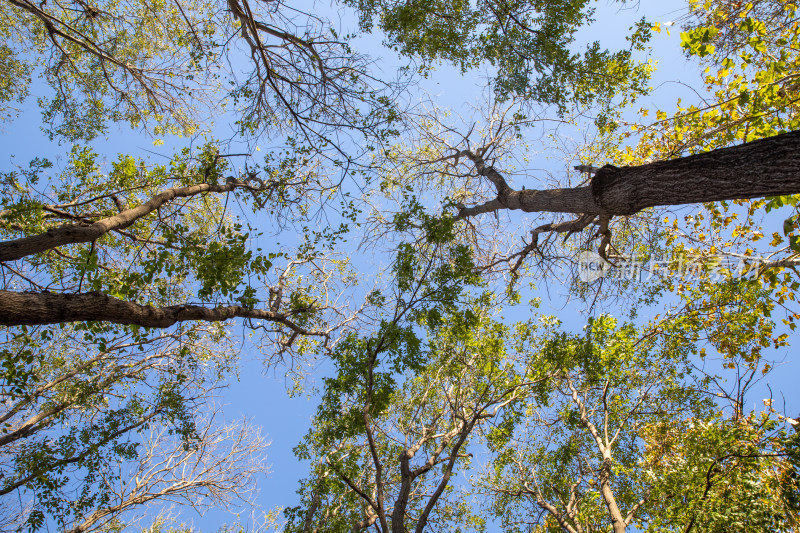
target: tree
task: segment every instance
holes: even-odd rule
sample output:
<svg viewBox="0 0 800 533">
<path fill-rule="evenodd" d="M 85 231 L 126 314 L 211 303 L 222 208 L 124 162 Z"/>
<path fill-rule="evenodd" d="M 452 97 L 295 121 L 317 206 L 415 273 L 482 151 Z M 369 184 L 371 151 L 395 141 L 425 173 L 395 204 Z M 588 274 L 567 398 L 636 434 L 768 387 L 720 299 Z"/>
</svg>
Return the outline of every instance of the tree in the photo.
<svg viewBox="0 0 800 533">
<path fill-rule="evenodd" d="M 690 409 L 701 411 L 706 406 L 688 390 L 681 390 L 676 379 L 683 370 L 679 361 L 660 361 L 649 354 L 653 347 L 648 340 L 639 345 L 632 328 L 626 327 L 616 331 L 614 319 L 602 317 L 590 323 L 584 339 L 557 335 L 544 347 L 546 364 L 562 369 L 547 389 L 547 396 L 526 410 L 537 414 L 525 418 L 498 451 L 488 486 L 495 495 L 495 511 L 509 531 L 522 527 L 557 528 L 568 532 L 604 530 L 610 526 L 616 532 L 624 532 L 633 523 L 638 527 L 649 496 L 649 478 L 642 471 L 637 440 L 641 428 L 657 421 L 668 427 Z"/>
<path fill-rule="evenodd" d="M 574 178 L 552 173 L 534 176 L 516 169 L 527 164 L 525 151 L 534 149 L 525 143 L 524 132 L 548 128 L 548 117 L 525 113 L 525 102 L 497 102 L 483 120 L 459 127 L 450 116 L 434 111 L 417 125 L 415 140 L 397 144 L 387 155 L 378 177 L 382 193 L 398 205 L 397 209 L 414 212 L 416 198 L 425 198 L 427 212 L 451 219 L 459 226 L 458 236 L 472 247 L 484 273 L 507 269 L 516 277 L 529 265 L 546 271 L 555 263 L 596 245 L 604 258 L 623 257 L 639 244 L 627 245 L 626 239 L 638 237 L 643 248 L 655 251 L 668 229 L 660 226 L 664 207 L 691 205 L 698 203 L 779 195 L 784 203 L 797 188 L 793 147 L 798 142 L 795 131 L 754 142 L 690 156 L 623 167 L 577 165 L 582 174 L 576 187 Z M 395 221 L 376 210 L 372 219 L 381 224 L 375 233 L 382 235 Z M 570 123 L 567 119 L 557 121 L 556 129 Z M 522 245 L 516 232 L 508 229 L 520 226 Z M 424 233 L 425 222 L 419 221 L 414 224 Z M 768 170 L 774 162 L 785 169 Z M 562 243 L 554 238 L 558 233 L 566 236 Z M 531 265 L 527 261 L 533 256 L 537 261 Z M 538 216 L 523 218 L 527 212 Z M 566 157 L 577 157 L 571 151 Z"/>
<path fill-rule="evenodd" d="M 658 470 L 659 479 L 658 486 L 663 496 L 652 513 L 651 527 L 673 527 L 679 523 L 683 531 L 726 531 L 733 525 L 755 531 L 795 531 L 798 513 L 796 499 L 798 489 L 797 476 L 796 433 L 791 428 L 789 433 L 783 424 L 768 412 L 752 412 L 739 419 L 713 419 L 702 422 L 692 421 L 678 438 L 661 433 L 651 447 L 664 455 Z M 682 499 L 674 494 L 684 494 Z"/>
<path fill-rule="evenodd" d="M 634 95 L 644 91 L 649 75 L 649 67 L 633 58 L 633 52 L 643 50 L 649 35 L 649 26 L 643 19 L 628 38 L 630 49 L 616 52 L 602 50 L 598 41 L 581 46 L 581 53 L 576 52 L 574 46 L 577 31 L 593 21 L 594 9 L 587 0 L 559 0 L 544 2 L 482 0 L 478 3 L 437 1 L 423 4 L 386 0 L 346 0 L 347 4 L 358 7 L 361 28 L 372 32 L 376 26 L 382 30 L 387 44 L 405 56 L 421 61 L 424 68 L 431 68 L 442 60 L 458 66 L 463 73 L 478 66 L 491 65 L 495 72 L 493 80 L 499 98 L 515 95 L 539 103 L 556 105 L 562 113 L 573 105 L 586 105 L 595 101 L 604 107 L 621 94 Z"/>
<path fill-rule="evenodd" d="M 660 217 L 641 212 L 645 208 L 797 194 L 797 184 L 757 192 L 752 183 L 765 183 L 774 175 L 766 158 L 753 158 L 753 166 L 735 161 L 737 148 L 745 160 L 745 148 L 731 145 L 736 140 L 750 141 L 774 137 L 776 145 L 782 142 L 780 135 L 793 131 L 794 104 L 787 87 L 792 81 L 791 67 L 796 61 L 792 46 L 797 28 L 791 23 L 795 4 L 757 2 L 758 8 L 745 3 L 734 16 L 720 15 L 727 8 L 693 3 L 692 19 L 700 21 L 682 39 L 688 54 L 705 57 L 714 50 L 709 43 L 726 23 L 738 36 L 747 35 L 747 51 L 739 65 L 744 73 L 730 76 L 738 59 L 715 56 L 717 63 L 726 62 L 717 75 L 707 77 L 715 102 L 703 108 L 682 106 L 672 119 L 660 109 L 655 124 L 632 124 L 593 100 L 569 99 L 569 106 L 561 107 L 557 127 L 579 121 L 586 114 L 594 117 L 600 134 L 586 146 L 578 146 L 569 155 L 582 171 L 594 175 L 591 186 L 571 186 L 565 174 L 554 180 L 526 175 L 524 186 L 512 186 L 510 176 L 519 181 L 515 167 L 524 165 L 525 155 L 520 140 L 553 119 L 538 104 L 552 102 L 523 91 L 503 90 L 506 72 L 501 66 L 493 83 L 501 88 L 491 111 L 485 110 L 483 124 L 471 120 L 461 127 L 435 110 L 421 121 L 413 139 L 405 141 L 388 154 L 386 165 L 406 176 L 400 180 L 410 185 L 419 182 L 448 191 L 441 199 L 443 208 L 454 207 L 459 218 L 511 210 L 527 212 L 579 215 L 570 219 L 556 215 L 525 230 L 531 237 L 504 254 L 484 241 L 489 266 L 508 264 L 515 274 L 532 254 L 544 257 L 551 253 L 542 247 L 542 237 L 551 233 L 582 234 L 580 247 L 585 247 L 590 235 L 600 236 L 600 254 L 607 257 L 613 233 L 622 237 L 633 225 L 654 224 Z M 412 17 L 406 4 L 368 3 L 391 42 L 416 58 L 457 61 L 462 50 L 470 57 L 481 57 L 480 45 L 492 42 L 494 23 L 506 30 L 501 40 L 521 47 L 517 41 L 525 33 L 547 40 L 547 31 L 536 31 L 558 12 L 539 5 L 540 12 L 525 3 L 504 3 L 498 11 L 488 2 L 482 16 L 459 4 L 450 13 L 444 6 L 435 6 Z M 733 164 L 726 170 L 722 160 L 712 163 L 728 179 L 750 172 L 742 191 L 735 193 L 723 177 L 717 184 L 701 158 L 685 157 L 710 152 L 706 163 L 719 156 Z M 434 27 L 437 17 L 448 22 L 449 32 L 428 33 L 420 29 L 424 20 Z M 548 76 L 528 70 L 520 83 L 531 87 Z M 782 21 L 779 32 L 766 33 L 760 16 Z M 454 46 L 454 32 L 469 36 L 476 48 Z M 523 66 L 531 56 L 510 54 L 501 60 Z M 620 108 L 631 103 L 620 87 L 612 82 L 604 87 L 616 87 Z M 516 9 L 533 18 L 534 24 L 521 23 L 514 13 Z M 471 219 L 464 233 L 473 232 L 472 227 L 488 225 Z M 578 10 L 561 9 L 571 14 L 582 13 L 587 4 L 573 5 Z M 644 219 L 627 222 L 626 216 L 640 213 Z M 436 176 L 446 176 L 456 183 L 445 185 Z M 639 146 L 630 146 L 630 137 L 640 136 Z M 642 120 L 652 110 L 642 108 Z M 790 136 L 785 138 L 788 147 L 795 143 Z M 728 124 L 724 117 L 738 117 Z M 786 160 L 787 169 L 797 164 Z"/>
<path fill-rule="evenodd" d="M 766 412 L 743 415 L 739 401 L 747 395 L 748 384 L 759 369 L 743 365 L 733 411 L 723 416 L 727 398 L 717 403 L 711 393 L 722 378 L 695 371 L 691 358 L 695 353 L 694 329 L 679 319 L 656 330 L 638 332 L 629 325 L 617 328 L 614 320 L 606 316 L 589 323 L 585 336 L 553 335 L 543 349 L 545 360 L 561 370 L 533 405 L 520 410 L 532 414 L 522 417 L 496 452 L 483 486 L 493 495 L 492 511 L 503 523 L 505 531 L 629 531 L 723 531 L 735 525 L 755 531 L 792 531 L 799 509 L 784 495 L 798 490 L 791 478 L 796 468 L 796 455 L 790 451 L 795 439 L 774 416 Z"/>
<path fill-rule="evenodd" d="M 81 517 L 65 530 L 71 533 L 102 531 L 105 526 L 132 525 L 131 510 L 140 512 L 151 501 L 166 500 L 175 504 L 182 503 L 199 511 L 211 508 L 219 509 L 239 503 L 248 504 L 258 476 L 267 472 L 264 460 L 267 444 L 254 427 L 245 422 L 240 424 L 222 425 L 213 417 L 219 413 L 205 411 L 197 425 L 195 438 L 188 445 L 179 437 L 170 434 L 166 428 L 153 429 L 143 436 L 134 464 L 108 465 L 100 476 L 111 496 L 94 511 Z M 119 476 L 122 470 L 126 476 Z"/>
<path fill-rule="evenodd" d="M 705 105 L 682 106 L 678 101 L 676 113 L 658 112 L 659 121 L 644 126 L 644 147 L 649 143 L 658 144 L 658 151 L 676 154 L 728 145 L 734 142 L 754 140 L 797 129 L 796 43 L 798 36 L 795 22 L 798 6 L 793 2 L 776 2 L 771 0 L 740 4 L 691 2 L 689 11 L 683 19 L 685 31 L 681 33 L 681 44 L 688 57 L 701 61 L 710 70 L 703 80 L 708 97 Z"/>
<path fill-rule="evenodd" d="M 503 418 L 503 413 L 521 399 L 539 391 L 547 376 L 527 360 L 531 345 L 536 341 L 535 328 L 520 324 L 513 332 L 524 337 L 510 347 L 505 340 L 513 330 L 486 315 L 487 300 L 482 298 L 465 307 L 451 308 L 438 319 L 428 319 L 426 338 L 421 339 L 396 323 L 385 322 L 375 336 L 366 339 L 353 336 L 341 344 L 334 355 L 338 372 L 336 377 L 326 381 L 326 389 L 313 428 L 297 452 L 301 458 L 315 460 L 311 476 L 300 486 L 301 505 L 288 510 L 288 531 L 359 531 L 373 528 L 381 532 L 479 527 L 484 520 L 471 509 L 456 481 L 457 471 L 469 470 L 475 441 L 493 432 L 492 420 Z M 404 371 L 403 379 L 395 377 L 397 371 Z"/>
<path fill-rule="evenodd" d="M 7 232 L 39 227 L 61 220 L 77 220 L 75 227 L 94 216 L 102 220 L 133 211 L 134 215 L 92 242 L 67 244 L 25 257 L 25 262 L 3 263 L 6 295 L 59 295 L 65 292 L 86 296 L 88 301 L 114 301 L 129 313 L 121 316 L 95 315 L 96 321 L 65 320 L 64 314 L 51 326 L 22 326 L 5 330 L 2 357 L 3 432 L 0 436 L 3 475 L 0 496 L 23 502 L 17 514 L 32 531 L 54 519 L 65 528 L 104 522 L 137 505 L 169 495 L 158 490 L 146 498 L 118 493 L 115 483 L 127 483 L 128 470 L 116 471 L 114 464 L 129 464 L 143 458 L 143 445 L 135 435 L 158 425 L 182 440 L 190 453 L 210 444 L 197 435 L 200 412 L 235 362 L 231 333 L 212 320 L 181 323 L 171 328 L 138 319 L 129 309 L 170 308 L 194 294 L 212 304 L 190 306 L 212 319 L 233 317 L 212 302 L 222 296 L 238 299 L 238 309 L 254 309 L 255 289 L 242 286 L 242 275 L 259 276 L 271 269 L 270 259 L 281 262 L 282 255 L 245 253 L 246 236 L 226 217 L 223 202 L 191 193 L 178 206 L 165 201 L 136 211 L 139 195 L 147 198 L 171 181 L 179 188 L 201 171 L 187 151 L 168 167 L 145 168 L 132 158 L 121 157 L 107 174 L 102 173 L 91 150 L 76 148 L 60 182 L 47 180 L 58 203 L 43 203 L 36 190 L 46 163 L 38 161 L 30 171 L 5 175 L 10 187 L 3 213 Z M 286 262 L 276 276 L 268 308 L 260 314 L 270 318 L 261 328 L 263 344 L 278 346 L 276 355 L 305 353 L 312 345 L 297 337 L 316 329 L 309 300 L 314 293 L 296 292 L 296 270 L 318 261 L 310 270 L 325 268 L 309 246 L 306 255 Z M 273 320 L 286 304 L 298 308 L 282 323 Z M 198 469 L 192 482 L 203 486 L 213 472 Z M 282 192 L 275 187 L 271 192 L 279 204 Z M 325 281 L 310 285 L 324 291 Z M 202 157 L 219 160 L 212 151 Z M 217 469 L 215 476 L 234 475 Z M 330 335 L 319 330 L 322 343 Z M 249 448 L 243 454 L 263 452 Z"/>
<path fill-rule="evenodd" d="M 720 2 L 691 2 L 688 13 L 680 19 L 684 26 L 680 42 L 688 59 L 707 67 L 702 79 L 703 101 L 677 102 L 675 111 L 642 108 L 636 121 L 617 120 L 606 125 L 596 146 L 586 151 L 585 159 L 593 162 L 600 152 L 619 164 L 636 165 L 648 161 L 668 159 L 782 134 L 797 129 L 796 76 L 798 30 L 795 20 L 798 7 L 795 2 L 758 1 L 740 4 Z M 790 287 L 793 282 L 781 268 L 793 266 L 796 252 L 796 196 L 777 196 L 761 201 L 718 203 L 700 208 L 689 224 L 682 224 L 679 217 L 673 217 L 661 228 L 671 243 L 685 243 L 688 253 L 708 254 L 708 250 L 749 261 L 758 275 L 775 286 Z M 785 220 L 783 232 L 765 231 L 758 215 L 781 209 Z M 653 30 L 661 33 L 666 28 L 656 23 Z M 773 237 L 770 243 L 761 242 L 765 235 Z M 715 234 L 721 237 L 712 242 L 706 238 Z M 657 224 L 660 217 L 653 217 L 650 224 Z"/>
<path fill-rule="evenodd" d="M 152 484 L 166 484 L 169 477 L 165 472 L 152 468 L 159 455 L 152 447 L 177 446 L 174 456 L 186 462 L 203 453 L 208 462 L 218 453 L 217 448 L 231 442 L 235 458 L 220 456 L 214 474 L 222 484 L 235 481 L 238 470 L 219 467 L 256 459 L 263 450 L 249 447 L 250 437 L 234 437 L 232 426 L 219 433 L 206 418 L 214 391 L 223 385 L 220 378 L 233 363 L 220 343 L 222 332 L 195 328 L 155 335 L 78 326 L 59 328 L 21 328 L 3 344 L 2 434 L 0 438 L 0 497 L 24 503 L 16 520 L 32 530 L 44 526 L 48 515 L 63 528 L 89 532 L 92 524 L 105 522 L 134 506 L 168 494 L 177 495 L 198 490 L 214 481 L 210 471 L 196 470 L 186 484 L 178 484 L 164 492 L 145 493 L 139 490 Z M 134 495 L 118 492 L 134 479 L 127 470 L 138 461 L 141 469 Z M 218 504 L 226 500 L 228 494 L 217 493 L 212 499 Z M 150 428 L 153 432 L 149 441 L 138 438 Z"/>
<path fill-rule="evenodd" d="M 393 123 L 392 85 L 369 76 L 367 57 L 353 53 L 322 18 L 272 3 L 265 7 L 244 2 L 192 4 L 181 3 L 37 4 L 11 1 L 3 4 L 5 36 L 0 73 L 3 103 L 26 98 L 26 77 L 42 74 L 54 92 L 43 97 L 45 130 L 52 136 L 72 140 L 93 138 L 118 121 L 155 133 L 194 133 L 227 96 L 242 115 L 236 129 L 244 135 L 285 137 L 285 150 L 270 150 L 264 164 L 250 162 L 251 173 L 226 172 L 229 159 L 221 143 L 179 153 L 168 166 L 152 165 L 125 155 L 109 165 L 88 148 L 74 147 L 62 172 L 50 174 L 51 163 L 44 158 L 4 175 L 0 230 L 7 244 L 39 234 L 59 233 L 58 242 L 42 243 L 2 258 L 5 325 L 21 326 L 4 330 L 3 381 L 8 410 L 4 415 L 4 502 L 15 495 L 22 504 L 17 516 L 33 530 L 54 519 L 63 527 L 92 528 L 149 499 L 162 500 L 172 492 L 118 492 L 111 475 L 129 483 L 112 465 L 144 458 L 135 435 L 153 422 L 180 436 L 191 455 L 210 443 L 196 440 L 192 404 L 202 405 L 218 382 L 204 383 L 203 370 L 207 365 L 224 375 L 233 353 L 230 330 L 212 323 L 242 317 L 272 350 L 266 357 L 308 354 L 331 341 L 335 326 L 317 312 L 341 310 L 327 291 L 332 287 L 329 270 L 345 271 L 319 250 L 338 239 L 343 230 L 308 232 L 289 257 L 285 246 L 265 251 L 248 249 L 251 234 L 230 217 L 228 202 L 242 201 L 271 212 L 277 229 L 285 222 L 301 224 L 315 204 L 328 201 L 357 154 L 346 140 L 355 137 L 379 144 Z M 61 310 L 42 321 L 56 307 L 45 301 L 40 318 L 24 312 L 26 294 L 62 299 Z M 192 484 L 215 483 L 213 475 L 230 480 L 235 471 L 219 471 L 198 470 Z M 250 71 L 230 71 L 230 63 L 243 64 L 236 42 L 247 45 Z M 329 170 L 320 170 L 321 163 L 334 158 L 345 161 Z M 272 271 L 270 288 L 255 280 Z"/>
</svg>

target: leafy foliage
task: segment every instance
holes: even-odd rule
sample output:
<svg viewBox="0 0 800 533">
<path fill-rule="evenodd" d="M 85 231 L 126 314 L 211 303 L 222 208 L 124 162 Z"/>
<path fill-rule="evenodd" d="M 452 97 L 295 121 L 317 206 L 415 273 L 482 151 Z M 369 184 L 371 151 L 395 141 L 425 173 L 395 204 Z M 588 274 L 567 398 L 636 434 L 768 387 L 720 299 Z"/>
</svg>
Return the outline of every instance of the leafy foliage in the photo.
<svg viewBox="0 0 800 533">
<path fill-rule="evenodd" d="M 441 61 L 451 62 L 464 72 L 482 65 L 491 65 L 496 71 L 495 88 L 502 99 L 510 95 L 522 95 L 532 101 L 557 105 L 563 112 L 569 104 L 586 105 L 596 100 L 606 105 L 622 93 L 636 94 L 645 90 L 648 77 L 647 65 L 636 63 L 632 51 L 642 51 L 649 37 L 649 26 L 642 20 L 628 38 L 630 49 L 612 53 L 602 49 L 598 41 L 588 44 L 582 53 L 575 53 L 576 32 L 582 27 L 592 22 L 594 9 L 587 0 L 529 1 L 501 1 L 487 0 L 475 3 L 463 1 L 435 1 L 422 4 L 398 1 L 350 0 L 350 4 L 358 7 L 362 29 L 372 30 L 375 24 L 385 33 L 387 43 L 404 55 L 421 60 L 423 65 L 434 65 Z"/>
</svg>

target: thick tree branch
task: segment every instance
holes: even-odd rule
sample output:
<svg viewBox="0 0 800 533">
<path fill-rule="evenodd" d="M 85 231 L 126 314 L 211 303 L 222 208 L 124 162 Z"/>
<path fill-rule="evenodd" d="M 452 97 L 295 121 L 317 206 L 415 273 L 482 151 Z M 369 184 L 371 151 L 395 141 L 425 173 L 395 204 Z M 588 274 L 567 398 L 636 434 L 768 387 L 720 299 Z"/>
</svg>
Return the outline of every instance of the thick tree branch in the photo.
<svg viewBox="0 0 800 533">
<path fill-rule="evenodd" d="M 372 509 L 379 510 L 379 506 L 367 493 L 360 489 L 356 483 L 338 469 L 328 460 L 327 463 L 338 477 L 347 484 L 349 488 L 363 499 Z"/>
<path fill-rule="evenodd" d="M 481 205 L 461 208 L 457 217 L 464 218 L 500 209 L 519 210 L 526 212 L 554 212 L 590 215 L 627 216 L 650 207 L 672 205 L 680 205 L 793 194 L 800 193 L 800 130 L 755 141 L 682 158 L 656 162 L 645 165 L 619 168 L 609 165 L 598 169 L 589 186 L 546 190 L 513 190 L 499 172 L 484 161 L 480 152 L 466 150 L 458 153 L 470 159 L 478 172 L 492 183 L 498 193 L 496 198 Z"/>
<path fill-rule="evenodd" d="M 629 526 L 635 516 L 636 512 L 648 501 L 650 494 L 650 489 L 648 489 L 643 497 L 631 508 L 624 521 L 625 526 Z"/>
<path fill-rule="evenodd" d="M 324 332 L 306 329 L 293 322 L 290 314 L 261 309 L 253 309 L 235 305 L 208 307 L 197 305 L 178 305 L 163 307 L 155 307 L 118 299 L 99 292 L 71 294 L 41 293 L 23 293 L 0 290 L 0 325 L 8 326 L 65 323 L 83 321 L 100 321 L 156 328 L 167 328 L 179 322 L 190 321 L 206 321 L 211 322 L 224 321 L 236 318 L 246 318 L 269 321 L 281 324 L 301 335 L 326 336 Z"/>
<path fill-rule="evenodd" d="M 370 354 L 370 359 L 368 369 L 366 399 L 362 411 L 366 434 L 369 445 L 370 452 L 375 468 L 375 477 L 376 495 L 374 507 L 382 529 L 383 533 L 387 533 L 390 531 L 386 516 L 384 503 L 383 470 L 382 463 L 379 456 L 372 428 L 372 419 L 371 414 L 372 398 L 374 383 L 374 370 L 377 360 L 377 356 L 382 350 L 383 344 L 385 339 L 381 338 Z"/>
<path fill-rule="evenodd" d="M 527 483 L 523 484 L 526 492 L 532 495 L 536 498 L 536 503 L 543 509 L 550 513 L 556 520 L 561 527 L 568 533 L 579 533 L 566 519 L 559 509 L 545 500 L 538 488 L 534 489 L 530 488 Z"/>
<path fill-rule="evenodd" d="M 435 506 L 448 484 L 456 462 L 459 456 L 459 451 L 466 441 L 473 429 L 480 419 L 480 415 L 476 413 L 469 422 L 461 425 L 461 430 L 457 440 L 453 446 L 451 452 L 451 456 L 443 468 L 443 472 L 441 480 L 429 499 L 417 522 L 415 533 L 422 533 L 425 529 L 429 517 Z"/>
<path fill-rule="evenodd" d="M 42 234 L 29 236 L 9 241 L 0 242 L 0 261 L 13 261 L 63 245 L 83 243 L 94 241 L 109 231 L 125 229 L 133 224 L 139 219 L 151 213 L 165 204 L 177 198 L 188 197 L 210 192 L 217 193 L 229 192 L 238 187 L 250 187 L 230 177 L 224 185 L 210 184 L 206 183 L 183 187 L 170 188 L 154 196 L 148 201 L 136 207 L 123 211 L 117 215 L 100 220 L 89 225 L 66 225 L 51 229 Z"/>
</svg>

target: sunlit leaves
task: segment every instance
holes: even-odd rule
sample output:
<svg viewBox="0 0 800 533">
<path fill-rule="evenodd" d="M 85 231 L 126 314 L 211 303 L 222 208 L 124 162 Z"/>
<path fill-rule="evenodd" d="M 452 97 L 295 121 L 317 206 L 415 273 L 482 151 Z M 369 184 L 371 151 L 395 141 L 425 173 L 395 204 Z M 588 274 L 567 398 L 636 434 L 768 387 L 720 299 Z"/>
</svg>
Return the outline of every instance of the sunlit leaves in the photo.
<svg viewBox="0 0 800 533">
<path fill-rule="evenodd" d="M 767 412 L 753 413 L 739 419 L 725 418 L 715 415 L 706 420 L 689 420 L 675 427 L 657 424 L 643 432 L 648 443 L 648 455 L 655 468 L 652 473 L 656 486 L 655 498 L 658 502 L 651 523 L 654 530 L 668 530 L 676 523 L 683 523 L 699 531 L 725 531 L 733 527 L 755 531 L 792 531 L 798 512 L 797 502 L 792 497 L 797 494 L 797 433 L 786 428 Z"/>
<path fill-rule="evenodd" d="M 634 61 L 632 51 L 643 49 L 650 36 L 650 26 L 643 21 L 630 31 L 630 49 L 614 52 L 603 50 L 598 42 L 589 43 L 581 53 L 576 53 L 573 46 L 579 29 L 593 21 L 594 9 L 587 0 L 562 0 L 546 2 L 515 1 L 511 2 L 482 1 L 474 4 L 465 1 L 416 3 L 364 0 L 349 0 L 359 9 L 361 28 L 370 31 L 376 26 L 385 32 L 387 43 L 402 54 L 423 61 L 423 71 L 434 68 L 438 62 L 447 61 L 457 66 L 464 72 L 483 64 L 491 65 L 497 72 L 494 86 L 501 100 L 515 94 L 540 103 L 554 104 L 562 111 L 575 104 L 586 105 L 597 102 L 604 106 L 621 94 L 643 93 L 649 74 L 647 66 Z"/>
</svg>

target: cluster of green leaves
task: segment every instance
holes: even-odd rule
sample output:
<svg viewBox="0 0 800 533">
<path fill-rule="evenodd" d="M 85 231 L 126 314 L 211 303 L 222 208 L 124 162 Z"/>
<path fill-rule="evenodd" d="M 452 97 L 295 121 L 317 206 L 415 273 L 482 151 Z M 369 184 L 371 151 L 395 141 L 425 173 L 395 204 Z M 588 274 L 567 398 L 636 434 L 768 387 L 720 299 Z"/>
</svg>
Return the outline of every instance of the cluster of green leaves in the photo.
<svg viewBox="0 0 800 533">
<path fill-rule="evenodd" d="M 681 45 L 687 56 L 705 66 L 702 77 L 704 92 L 709 96 L 701 103 L 684 104 L 679 98 L 675 110 L 640 108 L 638 122 L 612 121 L 605 125 L 605 130 L 614 134 L 603 147 L 607 159 L 619 164 L 632 164 L 708 151 L 740 141 L 750 141 L 797 129 L 797 86 L 796 79 L 798 26 L 796 2 L 775 0 L 752 2 L 718 2 L 697 0 L 692 2 L 685 32 L 680 33 Z M 652 29 L 659 33 L 669 29 L 656 22 Z M 645 122 L 652 112 L 657 120 L 650 123 Z M 635 144 L 628 141 L 631 137 L 637 138 Z"/>
<path fill-rule="evenodd" d="M 753 412 L 739 419 L 727 418 L 713 414 L 704 420 L 693 420 L 679 424 L 654 426 L 647 431 L 648 453 L 657 463 L 657 489 L 663 497 L 651 514 L 649 527 L 654 531 L 675 530 L 675 524 L 686 524 L 685 528 L 705 532 L 728 531 L 732 529 L 752 531 L 791 531 L 795 530 L 798 511 L 798 433 L 787 427 L 772 414 L 775 409 L 759 413 Z"/>
<path fill-rule="evenodd" d="M 481 283 L 481 278 L 476 275 L 469 248 L 452 242 L 452 219 L 433 219 L 424 214 L 415 202 L 417 216 L 421 216 L 430 230 L 425 245 L 400 244 L 393 268 L 396 289 L 390 298 L 378 291 L 373 292 L 369 297 L 371 305 L 384 309 L 386 313 L 374 335 L 363 337 L 353 332 L 337 345 L 331 356 L 337 371 L 336 378 L 325 378 L 325 391 L 318 418 L 332 425 L 332 438 L 351 437 L 364 429 L 362 406 L 368 402 L 371 416 L 385 412 L 389 400 L 397 388 L 397 376 L 422 371 L 427 365 L 429 360 L 420 337 L 420 328 L 438 328 L 453 315 L 468 288 Z M 472 310 L 466 310 L 465 320 L 477 320 Z M 396 220 L 397 225 L 403 226 L 406 221 Z M 367 393 L 370 397 L 369 402 L 364 398 Z M 352 405 L 348 411 L 344 404 Z M 352 398 L 349 393 L 360 395 Z"/>
<path fill-rule="evenodd" d="M 12 106 L 16 103 L 21 103 L 28 95 L 28 85 L 30 81 L 31 70 L 30 66 L 20 61 L 15 56 L 13 51 L 6 44 L 0 47 L 0 119 L 9 120 L 14 113 L 14 109 Z M 3 31 L 3 36 L 8 39 L 8 31 Z M 7 28 L 0 28 L 0 31 L 7 30 Z"/>
<path fill-rule="evenodd" d="M 476 3 L 464 1 L 435 1 L 422 4 L 398 1 L 348 0 L 347 3 L 358 8 L 362 30 L 371 31 L 376 24 L 384 33 L 387 44 L 402 54 L 422 61 L 423 69 L 432 68 L 437 62 L 446 61 L 457 66 L 464 73 L 479 66 L 490 65 L 496 71 L 494 85 L 500 98 L 517 95 L 533 102 L 556 105 L 562 112 L 573 104 L 586 105 L 596 102 L 606 106 L 623 94 L 635 95 L 644 91 L 649 77 L 649 65 L 635 61 L 633 52 L 643 50 L 650 36 L 650 25 L 641 20 L 629 35 L 630 49 L 614 52 L 603 49 L 598 41 L 588 44 L 582 52 L 576 52 L 576 32 L 593 21 L 594 8 L 589 0 L 529 1 L 483 0 Z"/>
<path fill-rule="evenodd" d="M 696 26 L 681 34 L 682 45 L 688 54 L 702 58 L 712 57 L 718 71 L 706 75 L 707 90 L 713 94 L 715 104 L 703 111 L 695 107 L 679 108 L 679 112 L 691 116 L 688 120 L 676 119 L 673 125 L 677 141 L 694 143 L 693 150 L 703 150 L 729 144 L 736 140 L 754 140 L 797 129 L 797 88 L 795 78 L 798 42 L 797 2 L 767 2 L 743 3 L 739 8 L 733 9 L 726 5 L 697 2 L 694 7 L 700 19 Z"/>
</svg>

